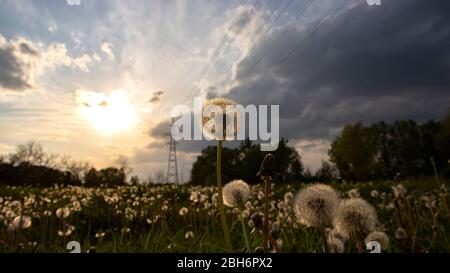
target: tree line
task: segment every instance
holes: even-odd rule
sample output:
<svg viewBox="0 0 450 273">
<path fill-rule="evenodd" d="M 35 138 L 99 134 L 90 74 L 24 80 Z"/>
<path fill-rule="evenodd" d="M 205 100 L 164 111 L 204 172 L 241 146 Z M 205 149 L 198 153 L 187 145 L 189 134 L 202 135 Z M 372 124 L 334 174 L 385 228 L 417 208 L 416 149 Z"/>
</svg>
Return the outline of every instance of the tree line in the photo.
<svg viewBox="0 0 450 273">
<path fill-rule="evenodd" d="M 301 157 L 296 150 L 288 145 L 288 140 L 282 139 L 277 150 L 272 153 L 275 157 L 274 168 L 277 174 L 274 180 L 279 183 L 285 183 L 344 180 L 349 181 L 381 180 L 412 177 L 437 175 L 450 179 L 450 112 L 446 118 L 440 121 L 431 120 L 420 124 L 412 120 L 398 121 L 393 123 L 379 122 L 368 125 L 358 123 L 346 125 L 338 136 L 332 141 L 329 151 L 330 161 L 323 161 L 320 169 L 313 173 L 303 165 Z M 126 185 L 128 180 L 132 185 L 140 183 L 138 176 L 127 177 L 131 174 L 131 169 L 125 160 L 118 162 L 117 166 L 98 169 L 85 162 L 73 160 L 68 156 L 60 156 L 44 152 L 42 146 L 34 141 L 23 145 L 18 145 L 15 152 L 7 155 L 0 156 L 0 185 L 28 185 L 51 186 L 55 184 L 66 185 L 81 185 L 92 187 L 103 185 L 110 186 Z M 260 151 L 260 145 L 245 139 L 236 149 L 222 148 L 222 175 L 225 182 L 241 178 L 251 184 L 258 183 L 259 179 L 256 175 L 266 154 Z M 214 185 L 216 180 L 216 146 L 209 146 L 201 151 L 191 169 L 190 183 L 194 185 Z M 157 172 L 144 183 L 165 183 L 165 178 L 163 172 Z"/>
<path fill-rule="evenodd" d="M 284 139 L 280 142 L 279 149 L 274 152 L 276 168 L 278 175 L 275 179 L 280 183 L 320 181 L 359 181 L 396 179 L 412 177 L 438 175 L 450 179 L 450 113 L 443 121 L 437 121 L 431 120 L 421 124 L 411 120 L 397 121 L 393 123 L 379 122 L 366 126 L 360 123 L 346 125 L 338 136 L 332 141 L 329 151 L 330 161 L 322 161 L 322 166 L 313 174 L 309 169 L 304 167 L 300 156 L 294 148 L 288 146 L 288 141 Z M 260 152 L 260 145 L 246 140 L 236 149 L 224 149 L 222 156 L 222 171 L 224 180 L 243 179 L 251 184 L 259 182 L 256 174 L 265 155 Z M 216 147 L 211 146 L 204 149 L 194 164 L 191 173 L 191 183 L 195 185 L 215 185 L 215 165 Z"/>
<path fill-rule="evenodd" d="M 16 151 L 8 155 L 4 155 L 0 157 L 0 185 L 22 186 L 27 185 L 40 186 L 67 185 L 94 187 L 102 185 L 110 186 L 125 185 L 127 175 L 130 170 L 126 161 L 118 162 L 119 167 L 110 167 L 98 170 L 86 162 L 78 161 L 72 159 L 68 156 L 57 156 L 59 155 L 44 152 L 42 146 L 35 142 L 30 142 L 26 144 L 18 145 Z"/>
<path fill-rule="evenodd" d="M 340 177 L 347 180 L 368 180 L 391 179 L 399 176 L 403 178 L 407 177 L 428 176 L 437 174 L 446 177 L 450 177 L 450 114 L 441 121 L 431 120 L 421 124 L 411 120 L 397 121 L 391 124 L 384 122 L 378 122 L 365 127 L 362 123 L 352 124 L 345 126 L 340 134 L 332 143 L 329 152 L 331 162 L 335 165 Z"/>
</svg>

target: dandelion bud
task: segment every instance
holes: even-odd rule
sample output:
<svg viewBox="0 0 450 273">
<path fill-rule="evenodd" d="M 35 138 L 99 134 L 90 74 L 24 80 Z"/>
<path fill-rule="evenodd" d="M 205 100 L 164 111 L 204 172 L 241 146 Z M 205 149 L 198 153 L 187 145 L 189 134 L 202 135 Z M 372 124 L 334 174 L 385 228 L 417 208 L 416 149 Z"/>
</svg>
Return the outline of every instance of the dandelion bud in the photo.
<svg viewBox="0 0 450 273">
<path fill-rule="evenodd" d="M 264 179 L 268 177 L 272 177 L 276 175 L 277 174 L 275 171 L 276 167 L 275 162 L 275 157 L 274 155 L 269 153 L 269 154 L 266 155 L 260 167 L 260 169 L 258 173 L 257 172 L 257 177 Z"/>
<path fill-rule="evenodd" d="M 250 217 L 250 219 L 253 223 L 254 227 L 258 229 L 262 229 L 263 223 L 263 218 L 264 218 L 263 214 L 259 213 L 253 213 Z"/>
</svg>

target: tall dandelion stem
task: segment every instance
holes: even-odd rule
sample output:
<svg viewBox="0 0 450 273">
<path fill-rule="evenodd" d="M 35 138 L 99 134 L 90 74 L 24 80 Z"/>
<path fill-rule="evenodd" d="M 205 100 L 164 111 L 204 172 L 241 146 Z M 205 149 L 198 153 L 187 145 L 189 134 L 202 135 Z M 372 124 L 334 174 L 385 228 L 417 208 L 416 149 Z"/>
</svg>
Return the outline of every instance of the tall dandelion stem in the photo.
<svg viewBox="0 0 450 273">
<path fill-rule="evenodd" d="M 227 248 L 229 252 L 233 252 L 232 246 L 229 234 L 228 227 L 226 219 L 224 206 L 222 189 L 221 172 L 221 161 L 222 145 L 222 141 L 218 139 L 217 144 L 217 150 L 216 169 L 217 183 L 218 191 L 219 205 L 219 209 L 222 227 L 224 234 L 227 247 Z"/>
<path fill-rule="evenodd" d="M 330 248 L 328 242 L 326 233 L 324 228 L 322 227 L 317 228 L 319 229 L 320 235 L 321 235 L 324 247 L 324 249 L 325 253 L 330 253 Z"/>
<path fill-rule="evenodd" d="M 243 234 L 246 246 L 248 252 L 251 252 L 251 250 L 248 237 L 247 232 L 246 225 L 244 219 L 243 215 L 242 217 L 242 211 L 240 217 L 240 218 L 242 226 Z"/>
<path fill-rule="evenodd" d="M 269 208 L 270 182 L 270 178 L 267 177 L 264 179 L 265 183 L 265 190 L 264 215 L 264 225 L 263 229 L 264 245 L 264 250 L 267 254 L 269 247 L 269 211 L 268 213 Z"/>
</svg>

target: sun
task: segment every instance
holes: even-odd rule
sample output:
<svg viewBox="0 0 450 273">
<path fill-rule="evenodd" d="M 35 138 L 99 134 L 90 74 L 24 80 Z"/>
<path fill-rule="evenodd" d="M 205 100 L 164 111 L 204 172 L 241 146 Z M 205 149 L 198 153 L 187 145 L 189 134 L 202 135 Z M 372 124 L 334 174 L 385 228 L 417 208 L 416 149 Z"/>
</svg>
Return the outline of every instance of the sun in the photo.
<svg viewBox="0 0 450 273">
<path fill-rule="evenodd" d="M 102 93 L 83 91 L 77 92 L 77 101 L 80 105 L 79 114 L 87 120 L 100 132 L 104 134 L 116 134 L 130 129 L 138 123 L 138 117 L 135 109 L 130 102 L 126 92 L 122 90 L 112 91 L 109 96 Z"/>
</svg>

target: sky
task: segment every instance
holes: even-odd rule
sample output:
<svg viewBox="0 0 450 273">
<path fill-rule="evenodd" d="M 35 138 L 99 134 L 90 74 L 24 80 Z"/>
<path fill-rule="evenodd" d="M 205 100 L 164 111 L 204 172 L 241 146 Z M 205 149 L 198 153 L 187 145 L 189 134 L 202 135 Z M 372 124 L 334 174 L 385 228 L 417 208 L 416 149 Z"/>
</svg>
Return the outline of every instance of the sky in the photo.
<svg viewBox="0 0 450 273">
<path fill-rule="evenodd" d="M 380 6 L 370 6 L 363 0 L 213 0 L 150 0 L 146 1 L 96 0 L 80 0 L 80 5 L 68 5 L 67 0 L 0 0 L 0 154 L 12 153 L 17 145 L 33 140 L 40 143 L 49 152 L 69 155 L 76 159 L 90 162 L 98 167 L 113 165 L 120 159 L 127 159 L 134 173 L 145 179 L 151 174 L 166 170 L 168 153 L 166 130 L 172 107 L 181 103 L 192 107 L 195 95 L 203 98 L 226 97 L 244 105 L 280 105 L 280 135 L 290 140 L 290 145 L 296 148 L 308 168 L 316 170 L 323 160 L 327 160 L 330 143 L 345 125 L 359 121 L 367 124 L 382 120 L 390 122 L 400 119 L 412 119 L 419 122 L 443 118 L 450 106 L 450 4 L 447 0 L 381 0 Z M 181 180 L 188 181 L 192 163 L 208 142 L 183 141 L 177 146 Z"/>
</svg>

